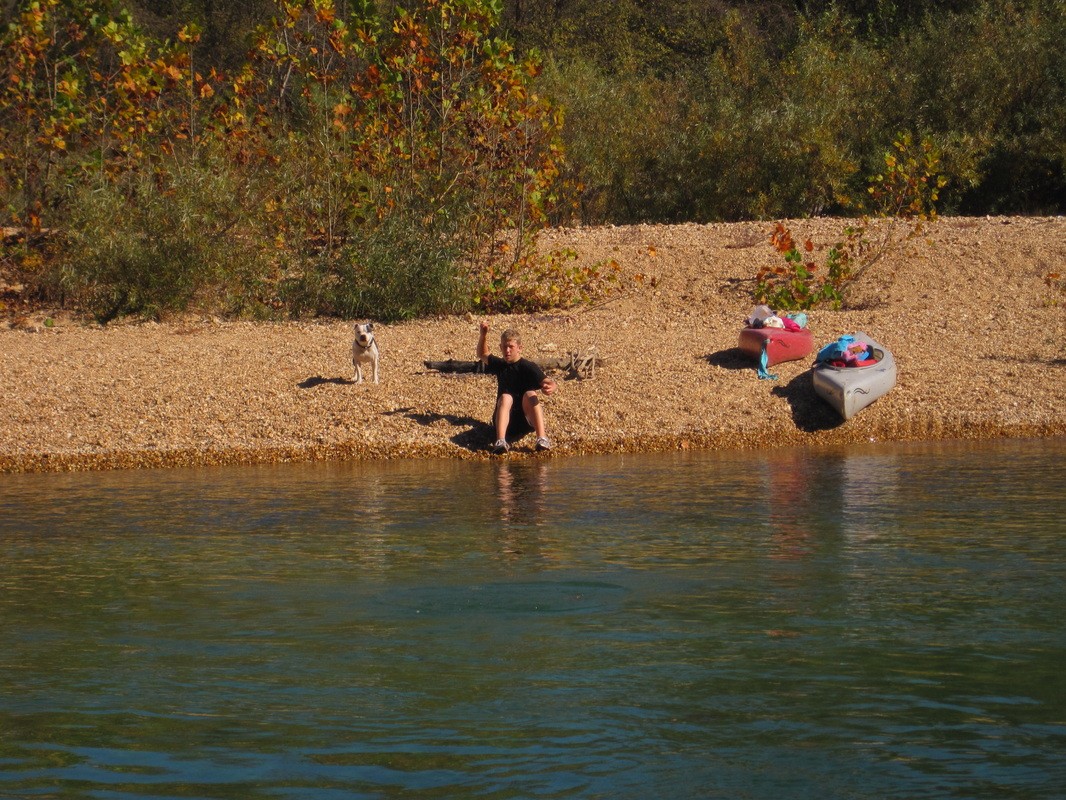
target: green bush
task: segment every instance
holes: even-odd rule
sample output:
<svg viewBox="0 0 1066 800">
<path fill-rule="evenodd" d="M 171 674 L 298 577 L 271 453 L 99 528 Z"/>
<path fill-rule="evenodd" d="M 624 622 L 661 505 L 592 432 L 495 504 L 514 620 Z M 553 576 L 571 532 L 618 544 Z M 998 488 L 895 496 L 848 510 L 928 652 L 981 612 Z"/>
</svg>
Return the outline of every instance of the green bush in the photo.
<svg viewBox="0 0 1066 800">
<path fill-rule="evenodd" d="M 197 252 L 199 243 L 195 230 L 182 224 L 180 210 L 158 194 L 142 196 L 134 204 L 113 187 L 106 186 L 95 190 L 83 190 L 69 203 L 69 224 L 64 234 L 62 247 L 45 279 L 48 283 L 43 290 L 49 294 L 56 294 L 93 314 L 102 323 L 122 315 L 135 314 L 157 318 L 167 311 L 184 308 L 198 289 L 203 273 Z"/>
<path fill-rule="evenodd" d="M 67 200 L 67 225 L 52 245 L 48 267 L 35 276 L 35 290 L 39 295 L 86 310 L 103 323 L 125 314 L 154 318 L 196 307 L 225 312 L 248 311 L 253 303 L 250 291 L 267 271 L 264 254 L 242 226 L 241 206 L 225 171 L 220 172 L 203 165 L 186 166 L 162 186 L 157 175 L 130 175 L 120 183 L 105 183 L 77 188 Z"/>
<path fill-rule="evenodd" d="M 331 0 L 275 0 L 275 16 L 253 36 L 254 58 L 233 77 L 198 72 L 194 53 L 200 34 L 191 26 L 180 29 L 175 46 L 157 46 L 124 14 L 110 22 L 108 0 L 77 0 L 75 4 L 41 3 L 12 23 L 2 38 L 0 106 L 0 201 L 16 223 L 34 232 L 44 227 L 60 232 L 35 278 L 40 293 L 77 305 L 106 321 L 127 313 L 151 317 L 195 306 L 252 315 L 331 313 L 393 319 L 468 308 L 502 234 L 524 249 L 547 221 L 561 158 L 557 140 L 558 116 L 550 103 L 529 89 L 540 65 L 492 34 L 501 4 L 476 0 L 427 0 L 390 8 L 387 18 L 362 5 L 358 16 L 346 17 Z M 66 73 L 29 67 L 46 63 L 59 53 Z M 33 163 L 31 182 L 18 165 Z"/>
<path fill-rule="evenodd" d="M 329 258 L 324 254 L 305 260 L 281 286 L 281 300 L 294 315 L 321 314 L 353 318 L 366 318 L 389 322 L 430 315 L 453 313 L 469 307 L 469 293 L 457 266 L 460 254 L 452 236 L 406 214 L 395 212 L 379 223 L 369 224 L 352 233 L 345 245 Z"/>
</svg>

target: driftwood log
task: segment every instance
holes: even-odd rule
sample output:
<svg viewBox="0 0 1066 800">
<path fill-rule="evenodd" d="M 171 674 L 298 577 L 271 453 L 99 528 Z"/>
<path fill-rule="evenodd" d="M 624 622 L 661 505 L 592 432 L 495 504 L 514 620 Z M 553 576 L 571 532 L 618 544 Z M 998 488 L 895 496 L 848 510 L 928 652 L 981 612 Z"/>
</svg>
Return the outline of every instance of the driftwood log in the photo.
<svg viewBox="0 0 1066 800">
<path fill-rule="evenodd" d="M 445 361 L 423 361 L 424 365 L 428 369 L 444 373 L 484 373 L 483 365 L 481 361 L 466 361 L 450 359 Z"/>
<path fill-rule="evenodd" d="M 568 376 L 580 379 L 589 379 L 594 377 L 596 367 L 607 366 L 607 361 L 599 356 L 595 346 L 560 357 L 530 359 L 546 372 L 567 372 Z M 479 361 L 466 361 L 450 359 L 445 361 L 423 361 L 424 365 L 428 369 L 444 373 L 484 373 L 483 364 Z"/>
</svg>

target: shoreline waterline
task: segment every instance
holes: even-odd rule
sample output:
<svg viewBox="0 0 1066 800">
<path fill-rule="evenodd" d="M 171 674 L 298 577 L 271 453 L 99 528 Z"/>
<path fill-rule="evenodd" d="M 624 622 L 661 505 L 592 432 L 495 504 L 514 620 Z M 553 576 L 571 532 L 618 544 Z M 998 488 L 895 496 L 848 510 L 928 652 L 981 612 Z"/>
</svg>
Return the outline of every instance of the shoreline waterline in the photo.
<svg viewBox="0 0 1066 800">
<path fill-rule="evenodd" d="M 94 452 L 31 453 L 0 456 L 0 474 L 70 472 L 319 463 L 355 461 L 377 462 L 401 460 L 440 460 L 481 461 L 497 459 L 487 448 L 475 451 L 431 446 L 420 448 L 365 450 L 354 447 L 309 445 L 305 447 L 267 448 L 253 451 L 222 448 L 202 450 L 117 450 Z M 1054 439 L 1066 437 L 1066 426 L 1021 425 L 978 431 L 970 425 L 952 429 L 936 424 L 936 436 L 880 437 L 867 430 L 861 434 L 824 437 L 815 442 L 797 441 L 765 431 L 746 442 L 697 436 L 669 439 L 649 437 L 614 443 L 572 443 L 551 453 L 538 453 L 520 443 L 519 448 L 501 458 L 527 460 L 604 455 L 658 454 L 670 452 L 747 452 L 772 449 L 807 448 L 815 451 L 837 447 L 869 444 L 955 442 L 990 442 L 1000 440 Z"/>
</svg>

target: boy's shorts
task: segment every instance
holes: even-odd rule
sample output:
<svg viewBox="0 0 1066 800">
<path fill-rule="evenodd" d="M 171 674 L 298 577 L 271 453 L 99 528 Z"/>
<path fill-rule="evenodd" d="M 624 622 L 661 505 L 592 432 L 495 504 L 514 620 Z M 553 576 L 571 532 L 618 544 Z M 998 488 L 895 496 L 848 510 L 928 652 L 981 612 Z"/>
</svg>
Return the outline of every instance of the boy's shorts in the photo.
<svg viewBox="0 0 1066 800">
<path fill-rule="evenodd" d="M 530 433 L 534 432 L 534 428 L 529 423 L 522 408 L 521 397 L 513 398 L 512 406 L 510 410 L 510 420 L 507 429 L 506 438 L 509 443 L 517 441 Z"/>
</svg>

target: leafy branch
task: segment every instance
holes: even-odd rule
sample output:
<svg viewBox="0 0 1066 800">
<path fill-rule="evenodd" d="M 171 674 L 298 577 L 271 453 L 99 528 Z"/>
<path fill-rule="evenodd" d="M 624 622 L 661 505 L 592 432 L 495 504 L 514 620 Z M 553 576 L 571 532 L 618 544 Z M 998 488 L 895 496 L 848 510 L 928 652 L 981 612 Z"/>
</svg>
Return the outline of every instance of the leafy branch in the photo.
<svg viewBox="0 0 1066 800">
<path fill-rule="evenodd" d="M 900 133 L 893 144 L 893 150 L 884 154 L 884 170 L 872 178 L 868 192 L 877 207 L 876 218 L 888 220 L 888 224 L 877 228 L 877 238 L 873 242 L 867 237 L 872 228 L 870 215 L 863 215 L 859 224 L 846 226 L 838 239 L 827 251 L 823 263 L 819 264 L 814 256 L 815 246 L 810 238 L 797 245 L 791 230 L 779 221 L 770 236 L 771 245 L 782 257 L 784 262 L 762 267 L 756 275 L 755 300 L 781 310 L 807 310 L 824 303 L 838 310 L 844 302 L 847 289 L 867 270 L 901 245 L 922 233 L 925 224 L 936 220 L 936 202 L 947 179 L 937 173 L 940 157 L 932 143 L 923 139 L 917 146 L 909 133 Z"/>
</svg>

